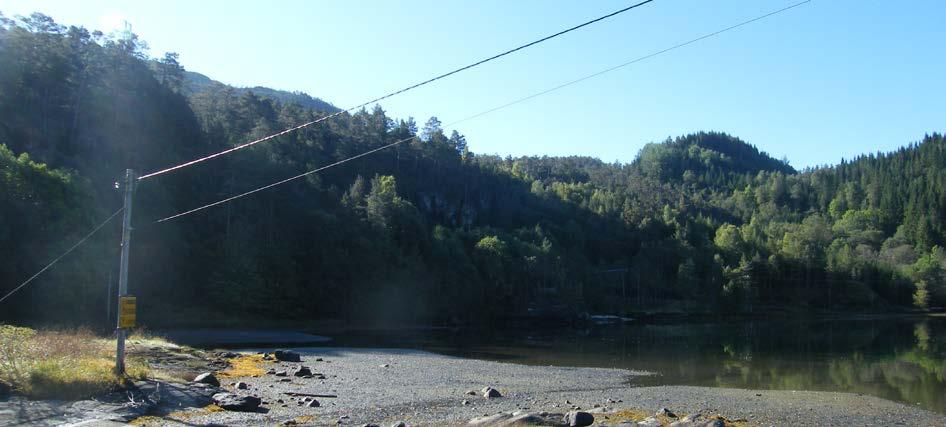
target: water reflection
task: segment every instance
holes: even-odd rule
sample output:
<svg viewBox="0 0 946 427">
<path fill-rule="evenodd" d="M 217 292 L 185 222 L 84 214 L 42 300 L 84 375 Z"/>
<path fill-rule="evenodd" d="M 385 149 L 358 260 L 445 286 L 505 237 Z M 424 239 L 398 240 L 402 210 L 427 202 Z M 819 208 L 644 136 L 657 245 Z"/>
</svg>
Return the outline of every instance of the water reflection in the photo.
<svg viewBox="0 0 946 427">
<path fill-rule="evenodd" d="M 941 343 L 945 342 L 943 322 L 925 319 L 920 321 L 822 322 L 787 324 L 771 323 L 751 326 L 739 333 L 726 333 L 722 326 L 716 352 L 713 340 L 697 339 L 705 345 L 693 355 L 650 365 L 663 375 L 636 381 L 641 384 L 684 384 L 747 388 L 841 391 L 864 393 L 912 404 L 946 413 L 946 350 Z M 644 365 L 653 354 L 637 353 Z"/>
<path fill-rule="evenodd" d="M 918 406 L 946 414 L 946 317 L 921 317 L 917 318 L 884 318 L 861 320 L 734 321 L 730 322 L 635 324 L 571 330 L 517 331 L 496 331 L 490 334 L 457 332 L 368 336 L 350 336 L 347 344 L 382 345 L 402 345 L 462 356 L 530 364 L 607 367 L 652 371 L 660 375 L 633 378 L 631 385 L 692 385 L 765 389 L 839 391 L 869 394 Z"/>
</svg>

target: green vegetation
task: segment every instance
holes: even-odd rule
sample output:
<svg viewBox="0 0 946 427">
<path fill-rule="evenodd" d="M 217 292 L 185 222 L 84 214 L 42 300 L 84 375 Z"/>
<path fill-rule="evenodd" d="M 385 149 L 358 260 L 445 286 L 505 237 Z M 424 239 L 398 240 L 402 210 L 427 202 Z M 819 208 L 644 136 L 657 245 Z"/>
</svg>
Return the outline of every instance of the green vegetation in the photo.
<svg viewBox="0 0 946 427">
<path fill-rule="evenodd" d="M 39 331 L 28 328 L 0 325 L 0 380 L 8 383 L 20 392 L 33 398 L 74 399 L 87 398 L 125 385 L 127 381 L 146 378 L 150 372 L 146 365 L 135 359 L 130 359 L 127 368 L 127 377 L 120 377 L 114 374 L 114 341 L 102 339 L 85 330 L 49 330 Z"/>
<path fill-rule="evenodd" d="M 834 166 L 798 171 L 734 137 L 708 131 L 646 145 L 632 164 L 610 164 L 586 157 L 500 157 L 472 153 L 462 133 L 445 131 L 434 117 L 420 129 L 413 119 L 392 119 L 379 107 L 338 117 L 202 165 L 142 182 L 136 197 L 131 283 L 147 323 L 181 321 L 163 314 L 182 311 L 256 318 L 306 319 L 325 318 L 474 323 L 525 313 L 532 302 L 554 300 L 580 311 L 645 311 L 661 306 L 690 311 L 757 311 L 774 307 L 871 310 L 946 306 L 946 140 L 937 133 L 892 153 L 866 155 Z M 337 111 L 318 99 L 206 82 L 186 73 L 173 54 L 150 60 L 134 34 L 109 37 L 35 15 L 0 22 L 0 187 L 1 291 L 16 286 L 121 203 L 113 184 L 127 167 L 147 172 L 215 152 Z M 117 227 L 111 227 L 12 300 L 0 319 L 97 322 L 105 316 L 107 282 L 117 263 Z M 154 220 L 416 135 L 419 139 L 248 198 L 155 226 Z"/>
</svg>

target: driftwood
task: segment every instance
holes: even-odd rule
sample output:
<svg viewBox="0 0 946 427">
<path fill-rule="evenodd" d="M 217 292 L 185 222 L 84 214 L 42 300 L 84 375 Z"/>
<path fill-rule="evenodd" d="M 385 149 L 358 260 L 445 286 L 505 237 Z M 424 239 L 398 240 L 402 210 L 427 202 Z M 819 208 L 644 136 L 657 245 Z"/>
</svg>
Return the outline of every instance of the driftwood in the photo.
<svg viewBox="0 0 946 427">
<path fill-rule="evenodd" d="M 300 393 L 298 392 L 282 392 L 284 394 L 295 397 L 306 397 L 329 398 L 337 398 L 337 395 L 321 394 Z"/>
</svg>

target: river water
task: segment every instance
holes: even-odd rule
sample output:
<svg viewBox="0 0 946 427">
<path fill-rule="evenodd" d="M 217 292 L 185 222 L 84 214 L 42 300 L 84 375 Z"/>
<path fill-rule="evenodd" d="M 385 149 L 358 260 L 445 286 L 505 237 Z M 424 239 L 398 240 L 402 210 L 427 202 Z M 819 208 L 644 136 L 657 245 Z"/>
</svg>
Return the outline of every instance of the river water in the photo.
<svg viewBox="0 0 946 427">
<path fill-rule="evenodd" d="M 685 385 L 761 389 L 837 391 L 869 394 L 946 414 L 946 316 L 880 317 L 856 319 L 829 319 L 633 322 L 617 325 L 599 325 L 576 328 L 547 328 L 536 330 L 506 328 L 489 332 L 460 330 L 359 332 L 339 337 L 332 345 L 409 347 L 457 356 L 525 364 L 619 368 L 655 372 L 654 376 L 636 377 L 630 386 Z"/>
</svg>

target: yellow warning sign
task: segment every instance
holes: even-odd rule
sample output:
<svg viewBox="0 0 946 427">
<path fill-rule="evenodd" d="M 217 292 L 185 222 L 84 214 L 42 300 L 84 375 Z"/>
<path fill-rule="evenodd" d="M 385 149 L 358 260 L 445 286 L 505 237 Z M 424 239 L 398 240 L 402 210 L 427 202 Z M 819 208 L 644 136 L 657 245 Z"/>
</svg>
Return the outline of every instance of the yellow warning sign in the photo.
<svg viewBox="0 0 946 427">
<path fill-rule="evenodd" d="M 119 303 L 119 328 L 131 328 L 135 327 L 136 321 L 136 297 L 132 296 L 121 296 Z"/>
</svg>

